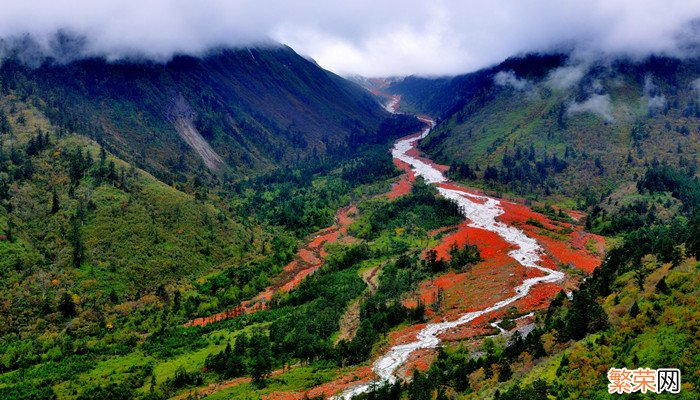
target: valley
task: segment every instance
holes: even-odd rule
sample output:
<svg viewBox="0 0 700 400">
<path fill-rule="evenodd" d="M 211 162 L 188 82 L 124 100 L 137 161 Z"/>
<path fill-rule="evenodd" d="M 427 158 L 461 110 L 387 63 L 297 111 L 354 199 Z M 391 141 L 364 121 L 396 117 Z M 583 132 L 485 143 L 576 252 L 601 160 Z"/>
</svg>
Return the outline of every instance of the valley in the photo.
<svg viewBox="0 0 700 400">
<path fill-rule="evenodd" d="M 696 58 L 582 59 L 575 53 L 526 53 L 463 75 L 346 79 L 322 68 L 316 61 L 281 44 L 211 49 L 201 54 L 177 54 L 166 60 L 95 57 L 27 63 L 33 45 L 29 38 L 0 64 L 0 396 L 9 400 L 163 400 L 167 399 L 362 400 L 494 400 L 606 398 L 608 368 L 670 367 L 683 372 L 681 399 L 693 399 L 698 387 L 700 240 L 699 120 L 700 70 Z"/>
<path fill-rule="evenodd" d="M 429 135 L 434 122 L 426 116 L 420 116 L 421 121 L 427 126 L 421 131 L 397 140 L 392 149 L 393 162 L 405 173 L 397 178 L 386 196 L 393 200 L 409 192 L 413 183 L 418 178 L 436 186 L 440 195 L 456 202 L 465 221 L 448 229 L 434 248 L 440 258 L 450 260 L 450 246 L 463 246 L 468 243 L 476 244 L 484 260 L 466 272 L 441 274 L 420 283 L 414 295 L 405 296 L 404 304 L 409 307 L 434 303 L 438 288 L 443 304 L 439 309 L 427 311 L 428 322 L 404 327 L 391 332 L 389 341 L 380 348 L 377 357 L 372 357 L 371 368 L 365 367 L 354 369 L 335 380 L 299 393 L 271 392 L 264 399 L 301 399 L 307 396 L 329 396 L 335 399 L 349 399 L 382 386 L 409 379 L 412 368 L 427 369 L 442 341 L 455 344 L 465 340 L 473 346 L 481 342 L 494 329 L 506 331 L 490 322 L 506 316 L 519 315 L 516 321 L 534 321 L 533 311 L 541 310 L 562 290 L 571 291 L 583 275 L 589 273 L 600 263 L 605 244 L 601 237 L 584 232 L 579 225 L 551 220 L 521 204 L 491 197 L 450 182 L 443 176 L 448 167 L 436 164 L 420 155 L 417 143 Z M 213 393 L 236 386 L 234 382 L 189 393 Z M 299 257 L 311 247 L 324 242 L 319 235 L 299 251 Z M 194 325 L 213 322 L 224 317 L 214 317 L 193 321 Z M 270 299 L 273 289 L 259 293 L 256 299 Z M 553 240 L 546 232 L 566 231 Z M 396 111 L 398 100 L 391 98 L 392 110 Z M 338 227 L 334 226 L 322 231 L 338 232 Z M 284 380 L 284 374 L 279 371 L 273 374 Z M 527 225 L 533 219 L 539 222 L 534 225 Z M 281 289 L 291 287 L 292 280 Z M 382 271 L 373 267 L 372 274 Z"/>
</svg>

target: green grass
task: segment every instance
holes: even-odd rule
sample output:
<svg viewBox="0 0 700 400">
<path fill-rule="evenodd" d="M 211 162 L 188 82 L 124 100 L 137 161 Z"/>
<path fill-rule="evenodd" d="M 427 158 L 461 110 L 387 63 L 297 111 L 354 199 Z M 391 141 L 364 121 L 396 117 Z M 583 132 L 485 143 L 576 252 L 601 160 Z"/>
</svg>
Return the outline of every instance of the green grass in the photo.
<svg viewBox="0 0 700 400">
<path fill-rule="evenodd" d="M 325 366 L 322 362 L 316 365 L 294 367 L 284 374 L 270 378 L 265 388 L 259 388 L 253 383 L 246 383 L 216 392 L 208 396 L 207 399 L 215 400 L 232 399 L 256 399 L 266 394 L 277 392 L 297 392 L 306 390 L 324 383 L 329 382 L 342 375 L 344 371 L 334 366 Z"/>
</svg>

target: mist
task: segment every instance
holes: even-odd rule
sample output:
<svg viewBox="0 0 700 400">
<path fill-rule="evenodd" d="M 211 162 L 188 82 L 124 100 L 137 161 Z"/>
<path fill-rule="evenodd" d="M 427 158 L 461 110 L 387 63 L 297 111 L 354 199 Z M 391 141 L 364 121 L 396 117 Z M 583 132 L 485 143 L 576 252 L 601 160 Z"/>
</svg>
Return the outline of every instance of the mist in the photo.
<svg viewBox="0 0 700 400">
<path fill-rule="evenodd" d="M 23 55 L 30 62 L 45 54 L 66 61 L 72 57 L 99 56 L 114 60 L 126 57 L 145 57 L 159 61 L 167 60 L 175 54 L 199 55 L 215 47 L 255 46 L 277 42 L 287 44 L 303 55 L 311 57 L 323 67 L 343 75 L 386 76 L 416 75 L 433 76 L 465 73 L 485 67 L 517 54 L 565 49 L 585 54 L 620 55 L 642 58 L 651 54 L 677 56 L 697 55 L 700 9 L 699 1 L 661 1 L 599 0 L 584 2 L 552 0 L 450 1 L 386 1 L 320 2 L 305 0 L 290 2 L 271 0 L 262 3 L 248 0 L 153 0 L 145 1 L 123 0 L 50 0 L 22 1 L 4 1 L 0 18 L 0 53 L 7 55 L 17 42 L 31 43 L 31 51 Z M 575 82 L 579 72 L 571 70 L 551 78 L 552 85 L 567 86 Z"/>
<path fill-rule="evenodd" d="M 606 122 L 610 123 L 615 122 L 612 110 L 612 105 L 610 97 L 608 94 L 592 94 L 589 98 L 582 102 L 572 102 L 567 109 L 568 114 L 571 115 L 583 113 L 592 113 L 601 116 Z"/>
</svg>

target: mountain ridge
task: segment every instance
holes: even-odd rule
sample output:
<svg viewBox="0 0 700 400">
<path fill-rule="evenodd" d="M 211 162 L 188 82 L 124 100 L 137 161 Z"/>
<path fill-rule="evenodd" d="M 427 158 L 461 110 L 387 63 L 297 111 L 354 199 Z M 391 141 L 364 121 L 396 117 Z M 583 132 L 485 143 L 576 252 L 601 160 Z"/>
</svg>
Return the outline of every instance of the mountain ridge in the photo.
<svg viewBox="0 0 700 400">
<path fill-rule="evenodd" d="M 388 88 L 416 109 L 441 116 L 433 135 L 421 143 L 421 149 L 442 163 L 452 165 L 455 175 L 480 186 L 521 195 L 528 193 L 574 199 L 584 206 L 592 204 L 586 197 L 608 194 L 624 183 L 633 183 L 651 162 L 664 162 L 682 168 L 697 168 L 698 144 L 698 90 L 694 84 L 700 76 L 696 60 L 652 57 L 642 61 L 622 60 L 579 63 L 562 55 L 530 55 L 507 61 L 491 68 L 449 79 L 408 78 Z M 435 92 L 432 96 L 421 101 L 415 100 L 428 90 Z M 590 187 L 590 193 L 580 193 L 579 188 Z"/>
<path fill-rule="evenodd" d="M 374 135 L 385 114 L 374 100 L 359 87 L 317 66 L 284 45 L 264 48 L 221 49 L 200 58 L 180 55 L 165 63 L 126 60 L 111 62 L 96 58 L 75 61 L 65 64 L 46 62 L 34 69 L 6 59 L 0 71 L 3 86 L 35 100 L 53 123 L 70 131 L 78 131 L 103 143 L 113 152 L 170 182 L 199 171 L 201 159 L 177 133 L 170 119 L 170 106 L 183 99 L 192 110 L 193 126 L 224 162 L 214 161 L 216 168 L 234 176 L 260 171 L 333 152 L 345 151 L 349 138 L 368 138 Z"/>
</svg>

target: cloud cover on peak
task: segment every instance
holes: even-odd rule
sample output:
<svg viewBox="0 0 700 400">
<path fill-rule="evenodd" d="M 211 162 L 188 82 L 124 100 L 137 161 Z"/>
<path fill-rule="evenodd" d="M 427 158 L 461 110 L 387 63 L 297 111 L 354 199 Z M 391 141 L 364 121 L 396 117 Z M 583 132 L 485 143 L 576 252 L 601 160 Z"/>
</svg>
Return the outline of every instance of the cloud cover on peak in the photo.
<svg viewBox="0 0 700 400">
<path fill-rule="evenodd" d="M 322 66 L 340 74 L 359 74 L 367 76 L 408 75 L 446 75 L 468 72 L 493 64 L 515 54 L 572 47 L 583 53 L 641 57 L 651 54 L 681 56 L 696 52 L 700 25 L 700 2 L 689 0 L 654 0 L 641 2 L 632 0 L 596 0 L 585 2 L 553 0 L 507 0 L 489 1 L 423 0 L 330 2 L 269 0 L 263 3 L 249 0 L 151 0 L 147 1 L 123 0 L 39 0 L 31 1 L 9 0 L 4 2 L 0 18 L 0 38 L 20 38 L 27 34 L 34 38 L 40 50 L 50 53 L 55 45 L 55 34 L 62 31 L 85 40 L 79 47 L 81 55 L 99 55 L 114 59 L 129 56 L 142 56 L 164 61 L 176 53 L 199 54 L 213 47 L 251 45 L 275 41 L 287 44 L 299 52 L 313 58 Z"/>
</svg>

